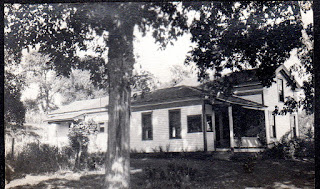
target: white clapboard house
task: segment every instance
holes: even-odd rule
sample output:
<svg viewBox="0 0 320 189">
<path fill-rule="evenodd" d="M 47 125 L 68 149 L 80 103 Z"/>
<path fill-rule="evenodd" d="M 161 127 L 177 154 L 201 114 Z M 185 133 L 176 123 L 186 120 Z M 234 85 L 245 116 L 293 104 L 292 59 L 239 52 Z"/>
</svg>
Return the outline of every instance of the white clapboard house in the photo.
<svg viewBox="0 0 320 189">
<path fill-rule="evenodd" d="M 263 149 L 261 144 L 269 144 L 278 140 L 288 132 L 290 137 L 298 136 L 298 126 L 297 113 L 282 115 L 273 115 L 276 106 L 281 110 L 288 95 L 296 99 L 299 86 L 284 66 L 280 66 L 276 71 L 273 84 L 269 87 L 263 87 L 254 74 L 255 70 L 232 73 L 229 78 L 237 75 L 237 84 L 233 86 L 233 96 L 227 96 L 202 89 L 198 87 L 182 86 L 160 89 L 143 95 L 136 95 L 132 98 L 131 109 L 130 136 L 130 144 L 132 151 L 141 152 L 153 152 L 161 150 L 173 152 L 190 151 L 213 151 L 233 149 L 237 151 L 255 151 Z M 100 133 L 96 136 L 92 136 L 91 148 L 98 150 L 106 150 L 107 141 L 108 113 L 108 97 L 74 102 L 50 113 L 47 120 L 50 132 L 49 139 L 53 144 L 62 145 L 67 143 L 67 136 L 69 127 L 74 120 L 81 119 L 94 119 L 100 126 Z M 296 89 L 291 88 L 296 85 Z"/>
</svg>

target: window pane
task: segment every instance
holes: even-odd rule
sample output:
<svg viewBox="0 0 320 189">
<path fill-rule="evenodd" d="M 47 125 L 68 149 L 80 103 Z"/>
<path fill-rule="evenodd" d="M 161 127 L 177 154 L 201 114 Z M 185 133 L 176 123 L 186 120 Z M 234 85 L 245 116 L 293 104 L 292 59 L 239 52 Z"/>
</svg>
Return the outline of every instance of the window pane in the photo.
<svg viewBox="0 0 320 189">
<path fill-rule="evenodd" d="M 181 138 L 181 114 L 180 110 L 169 110 L 169 137 L 170 139 L 177 138 Z"/>
<path fill-rule="evenodd" d="M 104 133 L 104 123 L 99 123 L 99 129 L 100 133 Z"/>
<path fill-rule="evenodd" d="M 201 115 L 192 115 L 194 116 L 189 116 L 187 117 L 188 125 L 188 131 L 189 133 L 196 132 L 202 132 L 201 117 Z"/>
<path fill-rule="evenodd" d="M 279 97 L 279 101 L 284 102 L 284 90 L 283 81 L 284 80 L 280 79 L 278 81 L 278 87 Z"/>
<path fill-rule="evenodd" d="M 211 115 L 207 115 L 206 117 L 207 123 L 206 121 L 207 126 L 207 130 L 208 132 L 212 132 L 213 131 L 212 122 L 212 116 Z"/>
<path fill-rule="evenodd" d="M 142 140 L 152 140 L 153 138 L 152 128 L 152 124 L 151 113 L 146 113 L 142 114 Z"/>
</svg>

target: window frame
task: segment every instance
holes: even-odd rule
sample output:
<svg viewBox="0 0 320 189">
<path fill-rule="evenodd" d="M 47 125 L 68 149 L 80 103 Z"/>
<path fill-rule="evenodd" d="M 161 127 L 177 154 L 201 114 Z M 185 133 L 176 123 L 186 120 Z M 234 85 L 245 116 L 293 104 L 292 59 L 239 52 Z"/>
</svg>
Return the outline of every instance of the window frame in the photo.
<svg viewBox="0 0 320 189">
<path fill-rule="evenodd" d="M 202 125 L 202 116 L 201 114 L 198 114 L 194 115 L 188 115 L 187 118 L 187 132 L 190 133 L 196 133 L 203 132 Z M 189 117 L 190 119 L 193 118 L 200 118 L 199 121 L 199 126 L 198 130 L 192 131 L 190 130 L 189 123 Z"/>
<path fill-rule="evenodd" d="M 99 133 L 105 133 L 105 122 L 100 122 L 99 124 L 98 122 L 99 128 Z M 103 128 L 103 131 L 101 131 L 101 128 Z M 103 127 L 100 126 L 104 125 L 103 126 Z"/>
<path fill-rule="evenodd" d="M 154 140 L 153 139 L 153 131 L 152 116 L 152 112 L 144 112 L 142 113 L 141 114 L 141 130 L 142 128 L 141 132 L 142 138 L 141 136 L 142 141 Z M 146 127 L 144 122 L 143 122 L 144 120 L 144 116 L 150 116 L 150 126 Z M 148 137 L 146 137 L 146 133 L 147 131 L 151 131 L 152 132 L 148 132 Z M 150 136 L 151 134 L 151 138 Z"/>
<path fill-rule="evenodd" d="M 284 92 L 284 80 L 282 78 L 278 78 L 278 84 L 277 82 L 278 90 L 278 96 L 279 102 L 283 102 L 285 101 Z"/>
<path fill-rule="evenodd" d="M 212 115 L 206 115 L 206 124 L 205 122 L 206 126 L 206 132 L 213 132 L 213 126 Z M 208 118 L 210 117 L 210 122 L 211 120 L 210 124 L 211 122 L 211 127 L 208 126 L 210 126 L 208 122 Z"/>
<path fill-rule="evenodd" d="M 292 136 L 293 138 L 297 138 L 297 130 L 296 121 L 296 117 L 294 114 L 291 119 L 292 119 L 293 125 L 291 126 L 292 128 Z"/>
<path fill-rule="evenodd" d="M 269 123 L 270 127 L 270 138 L 277 138 L 276 129 L 276 115 L 272 114 L 271 115 L 270 125 Z"/>
<path fill-rule="evenodd" d="M 171 110 L 168 110 L 169 131 L 169 139 L 179 139 L 183 138 L 181 136 L 181 109 L 175 109 Z M 170 118 L 170 116 L 171 118 L 170 113 L 174 113 L 175 112 L 179 112 L 179 123 L 178 121 L 179 128 L 173 127 L 170 126 L 173 126 L 169 123 L 171 123 Z M 175 137 L 173 137 L 173 128 L 175 129 Z"/>
</svg>

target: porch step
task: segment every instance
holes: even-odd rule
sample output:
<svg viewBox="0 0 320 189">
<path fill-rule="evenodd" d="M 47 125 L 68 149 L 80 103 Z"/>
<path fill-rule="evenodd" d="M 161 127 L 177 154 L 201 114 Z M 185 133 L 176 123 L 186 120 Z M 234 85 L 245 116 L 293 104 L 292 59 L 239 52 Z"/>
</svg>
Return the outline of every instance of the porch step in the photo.
<svg viewBox="0 0 320 189">
<path fill-rule="evenodd" d="M 212 155 L 213 159 L 224 160 L 230 160 L 230 158 L 234 155 L 233 151 L 232 153 L 230 149 L 229 151 L 216 151 L 212 152 Z"/>
</svg>

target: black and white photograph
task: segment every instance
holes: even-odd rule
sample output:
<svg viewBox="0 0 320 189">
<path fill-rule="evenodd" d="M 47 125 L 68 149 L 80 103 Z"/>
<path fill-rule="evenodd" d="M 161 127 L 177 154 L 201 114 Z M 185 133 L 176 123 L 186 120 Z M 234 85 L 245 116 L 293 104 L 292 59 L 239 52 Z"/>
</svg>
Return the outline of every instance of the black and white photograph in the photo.
<svg viewBox="0 0 320 189">
<path fill-rule="evenodd" d="M 102 2 L 4 3 L 4 122 L 4 189 L 88 188 L 97 189 L 219 189 L 228 188 L 258 189 L 271 188 L 282 189 L 315 188 L 315 87 L 313 56 L 314 52 L 314 7 L 316 3 L 312 1 L 196 1 L 135 2 L 122 1 Z"/>
</svg>

